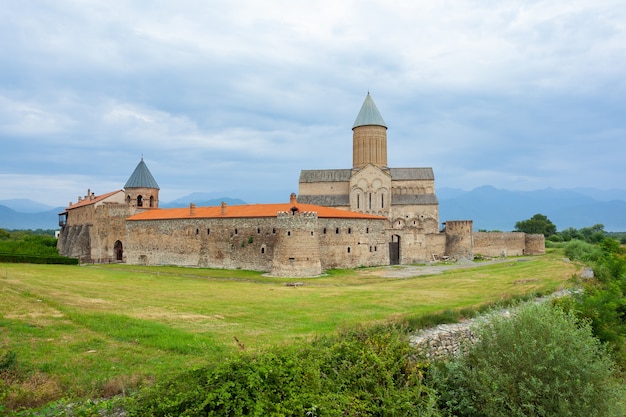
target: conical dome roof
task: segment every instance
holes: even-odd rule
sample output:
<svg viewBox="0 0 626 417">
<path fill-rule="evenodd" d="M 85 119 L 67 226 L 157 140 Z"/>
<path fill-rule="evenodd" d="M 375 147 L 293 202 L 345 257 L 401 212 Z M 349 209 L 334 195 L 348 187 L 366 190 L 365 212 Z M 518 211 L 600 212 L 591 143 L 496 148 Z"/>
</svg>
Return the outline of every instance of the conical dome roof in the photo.
<svg viewBox="0 0 626 417">
<path fill-rule="evenodd" d="M 386 124 L 369 93 L 369 91 L 358 114 L 353 126 L 353 129 L 357 127 L 362 126 L 372 125 L 381 126 L 387 128 Z"/>
<path fill-rule="evenodd" d="M 149 188 L 160 189 L 156 181 L 150 172 L 148 168 L 144 162 L 142 158 L 132 174 L 123 188 Z"/>
</svg>

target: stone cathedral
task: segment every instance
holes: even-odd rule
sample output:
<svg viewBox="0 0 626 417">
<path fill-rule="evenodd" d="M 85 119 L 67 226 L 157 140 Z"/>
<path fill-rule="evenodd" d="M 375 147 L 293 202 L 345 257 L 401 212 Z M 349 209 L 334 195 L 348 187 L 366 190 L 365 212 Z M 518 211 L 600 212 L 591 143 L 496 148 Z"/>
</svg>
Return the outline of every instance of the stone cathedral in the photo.
<svg viewBox="0 0 626 417">
<path fill-rule="evenodd" d="M 448 220 L 440 225 L 433 168 L 390 168 L 387 157 L 387 125 L 368 92 L 352 128 L 353 156 L 352 169 L 303 170 L 300 175 L 298 196 L 293 192 L 287 203 L 207 207 L 159 208 L 159 186 L 142 159 L 122 189 L 98 195 L 89 191 L 75 203 L 71 203 L 59 216 L 60 234 L 57 246 L 60 254 L 78 258 L 83 262 L 124 262 L 132 264 L 165 265 L 261 270 L 273 275 L 299 277 L 320 275 L 325 269 L 418 263 L 449 259 L 472 258 L 477 254 L 485 256 L 510 256 L 545 253 L 544 235 L 529 235 L 517 232 L 472 232 L 472 220 Z"/>
</svg>

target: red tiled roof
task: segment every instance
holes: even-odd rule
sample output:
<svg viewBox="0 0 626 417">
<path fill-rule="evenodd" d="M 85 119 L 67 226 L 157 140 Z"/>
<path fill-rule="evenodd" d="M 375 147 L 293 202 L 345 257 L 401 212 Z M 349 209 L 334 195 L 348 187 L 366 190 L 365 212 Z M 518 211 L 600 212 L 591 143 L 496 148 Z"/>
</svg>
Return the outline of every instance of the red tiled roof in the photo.
<svg viewBox="0 0 626 417">
<path fill-rule="evenodd" d="M 181 208 L 153 209 L 131 216 L 126 220 L 155 220 L 178 219 L 205 218 L 243 218 L 276 217 L 278 212 L 290 212 L 294 204 L 286 203 L 280 204 L 265 204 L 239 205 L 227 206 L 223 215 L 221 206 L 197 207 L 193 209 L 194 214 L 192 216 L 190 207 Z M 300 213 L 307 212 L 316 212 L 319 218 L 371 219 L 375 219 L 384 220 L 386 217 L 354 212 L 315 205 L 295 203 Z"/>
<path fill-rule="evenodd" d="M 88 197 L 76 203 L 72 204 L 68 207 L 67 206 L 66 210 L 70 210 L 81 207 L 90 205 L 102 201 L 111 196 L 119 192 L 123 192 L 123 190 L 117 190 L 112 192 L 111 192 L 97 196 L 95 196 L 91 199 Z"/>
</svg>

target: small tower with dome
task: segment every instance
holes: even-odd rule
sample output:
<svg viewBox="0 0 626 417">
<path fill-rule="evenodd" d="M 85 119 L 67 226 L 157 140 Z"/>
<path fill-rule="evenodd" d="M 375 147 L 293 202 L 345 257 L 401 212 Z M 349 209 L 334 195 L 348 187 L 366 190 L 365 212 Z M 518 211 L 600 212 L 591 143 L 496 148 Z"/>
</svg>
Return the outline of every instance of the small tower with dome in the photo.
<svg viewBox="0 0 626 417">
<path fill-rule="evenodd" d="M 145 209 L 158 208 L 159 196 L 159 186 L 145 163 L 143 157 L 124 186 L 126 203 L 130 206 L 139 209 Z"/>
</svg>

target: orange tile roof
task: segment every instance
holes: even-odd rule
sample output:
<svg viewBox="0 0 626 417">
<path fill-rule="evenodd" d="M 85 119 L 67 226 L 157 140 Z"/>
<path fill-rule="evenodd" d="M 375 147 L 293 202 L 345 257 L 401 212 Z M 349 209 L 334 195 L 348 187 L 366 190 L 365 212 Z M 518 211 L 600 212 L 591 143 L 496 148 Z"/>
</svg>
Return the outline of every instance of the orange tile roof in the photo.
<svg viewBox="0 0 626 417">
<path fill-rule="evenodd" d="M 94 196 L 92 199 L 86 198 L 73 204 L 66 208 L 66 210 L 69 210 L 89 205 L 102 201 L 111 196 L 119 192 L 123 192 L 123 190 L 118 190 L 111 192 L 97 196 Z"/>
<path fill-rule="evenodd" d="M 139 220 L 155 220 L 178 219 L 207 218 L 243 218 L 276 217 L 278 212 L 290 212 L 294 204 L 286 203 L 280 204 L 260 204 L 227 206 L 224 214 L 222 214 L 222 206 L 194 207 L 194 215 L 191 215 L 191 211 L 189 207 L 182 208 L 154 209 L 148 210 L 132 216 L 127 219 L 132 221 Z M 296 203 L 295 205 L 300 212 L 317 212 L 318 218 L 368 219 L 373 219 L 384 220 L 386 217 L 354 212 L 327 207 L 307 204 Z"/>
</svg>

